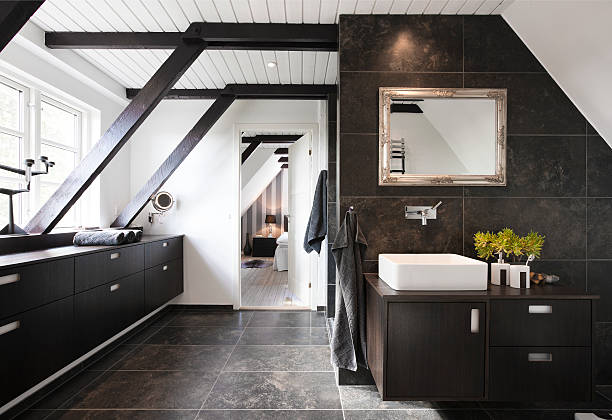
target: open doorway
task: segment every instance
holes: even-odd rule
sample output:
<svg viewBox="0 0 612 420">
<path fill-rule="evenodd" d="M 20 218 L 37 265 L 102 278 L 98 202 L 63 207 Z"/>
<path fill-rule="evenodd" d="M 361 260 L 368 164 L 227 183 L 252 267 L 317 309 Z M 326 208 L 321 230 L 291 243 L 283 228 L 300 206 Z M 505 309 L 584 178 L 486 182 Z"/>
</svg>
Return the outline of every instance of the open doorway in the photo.
<svg viewBox="0 0 612 420">
<path fill-rule="evenodd" d="M 311 257 L 303 250 L 303 241 L 310 210 L 312 195 L 312 132 L 307 130 L 242 130 L 240 134 L 241 174 L 241 211 L 240 304 L 241 308 L 280 309 L 310 309 L 312 296 L 311 281 Z"/>
</svg>

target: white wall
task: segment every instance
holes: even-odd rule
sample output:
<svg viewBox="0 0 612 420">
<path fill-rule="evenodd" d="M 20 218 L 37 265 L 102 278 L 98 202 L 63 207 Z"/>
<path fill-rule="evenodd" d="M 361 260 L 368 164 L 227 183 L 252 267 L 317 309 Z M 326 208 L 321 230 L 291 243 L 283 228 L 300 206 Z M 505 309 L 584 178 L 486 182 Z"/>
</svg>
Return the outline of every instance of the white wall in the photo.
<svg viewBox="0 0 612 420">
<path fill-rule="evenodd" d="M 151 233 L 184 233 L 184 264 L 185 292 L 177 298 L 177 303 L 196 304 L 234 304 L 234 289 L 239 263 L 234 254 L 239 247 L 240 208 L 235 199 L 241 185 L 238 172 L 240 153 L 235 137 L 237 124 L 318 124 L 318 101 L 239 100 L 233 103 L 202 141 L 191 153 L 163 187 L 177 198 L 177 207 L 161 219 L 162 223 L 148 224 L 146 218 L 150 207 L 146 208 L 134 223 L 143 225 Z M 209 106 L 213 102 L 208 100 L 178 101 L 166 100 L 161 103 L 131 140 L 131 194 L 135 194 Z"/>
<path fill-rule="evenodd" d="M 612 107 L 612 78 L 610 74 L 612 67 L 612 49 L 609 44 L 612 37 L 612 0 L 533 0 L 531 1 L 517 1 L 510 5 L 502 14 L 504 18 L 572 101 L 605 140 L 612 146 L 612 119 L 609 114 Z"/>
</svg>

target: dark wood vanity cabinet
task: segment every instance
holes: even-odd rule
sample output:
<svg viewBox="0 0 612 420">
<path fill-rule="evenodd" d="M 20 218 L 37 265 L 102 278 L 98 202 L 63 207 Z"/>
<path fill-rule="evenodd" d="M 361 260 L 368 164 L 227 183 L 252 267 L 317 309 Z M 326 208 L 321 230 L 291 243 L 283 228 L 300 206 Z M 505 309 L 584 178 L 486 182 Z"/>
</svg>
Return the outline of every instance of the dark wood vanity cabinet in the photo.
<svg viewBox="0 0 612 420">
<path fill-rule="evenodd" d="M 592 394 L 592 321 L 595 296 L 571 292 L 558 288 L 541 288 L 524 290 L 491 286 L 487 292 L 457 292 L 395 291 L 375 275 L 366 275 L 367 349 L 368 363 L 378 389 L 384 400 L 478 400 L 501 401 L 589 401 Z"/>
</svg>

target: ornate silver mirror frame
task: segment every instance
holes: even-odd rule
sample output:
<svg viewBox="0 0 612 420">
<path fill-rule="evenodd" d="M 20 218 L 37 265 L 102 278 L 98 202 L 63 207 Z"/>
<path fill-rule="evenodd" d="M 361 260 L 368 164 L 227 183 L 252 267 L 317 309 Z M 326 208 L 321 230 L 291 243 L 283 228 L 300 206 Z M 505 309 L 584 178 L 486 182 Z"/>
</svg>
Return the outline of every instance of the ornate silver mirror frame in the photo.
<svg viewBox="0 0 612 420">
<path fill-rule="evenodd" d="M 444 88 L 409 88 L 379 87 L 379 186 L 426 186 L 449 185 L 494 186 L 506 186 L 506 117 L 507 95 L 506 89 L 458 88 L 454 89 Z M 460 175 L 438 174 L 431 175 L 413 174 L 397 174 L 391 172 L 391 159 L 390 116 L 391 104 L 393 100 L 425 99 L 426 98 L 493 98 L 496 102 L 496 132 L 491 134 L 496 136 L 495 173 L 474 175 Z"/>
</svg>

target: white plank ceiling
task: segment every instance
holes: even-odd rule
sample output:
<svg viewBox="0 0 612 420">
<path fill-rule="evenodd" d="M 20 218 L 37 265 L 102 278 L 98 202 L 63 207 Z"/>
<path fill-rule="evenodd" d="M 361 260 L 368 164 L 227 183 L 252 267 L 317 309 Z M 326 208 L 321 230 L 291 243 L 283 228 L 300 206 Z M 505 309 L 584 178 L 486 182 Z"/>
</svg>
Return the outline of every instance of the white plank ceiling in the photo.
<svg viewBox="0 0 612 420">
<path fill-rule="evenodd" d="M 32 21 L 46 31 L 109 32 L 184 31 L 191 22 L 262 23 L 336 23 L 340 14 L 499 14 L 515 0 L 47 0 L 33 16 Z M 227 84 L 335 84 L 337 80 L 337 52 L 231 51 L 208 50 L 204 52 L 177 83 L 174 88 L 201 89 L 223 88 Z M 141 88 L 171 52 L 170 50 L 74 50 L 80 55 L 101 69 L 125 87 Z M 276 67 L 267 67 L 268 62 L 276 62 Z"/>
</svg>

